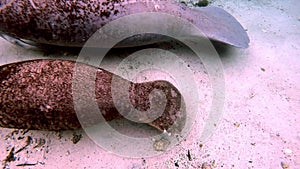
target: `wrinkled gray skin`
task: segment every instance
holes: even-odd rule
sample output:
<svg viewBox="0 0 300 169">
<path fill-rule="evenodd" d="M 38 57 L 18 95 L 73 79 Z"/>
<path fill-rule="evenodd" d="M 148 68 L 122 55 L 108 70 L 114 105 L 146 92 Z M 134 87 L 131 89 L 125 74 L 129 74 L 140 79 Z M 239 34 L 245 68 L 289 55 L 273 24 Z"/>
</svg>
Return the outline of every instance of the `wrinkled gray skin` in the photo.
<svg viewBox="0 0 300 169">
<path fill-rule="evenodd" d="M 60 46 L 78 47 L 82 47 L 92 34 L 104 25 L 109 22 L 127 15 L 143 12 L 163 12 L 186 19 L 198 27 L 208 38 L 238 47 L 244 48 L 248 47 L 249 39 L 244 29 L 235 18 L 222 9 L 215 7 L 206 7 L 192 9 L 172 0 L 156 0 L 152 1 L 148 0 L 141 0 L 137 1 L 131 0 L 79 0 L 75 2 L 62 0 L 25 0 L 21 1 L 15 0 L 0 0 L 0 33 L 8 35 L 15 38 L 28 40 L 40 44 L 48 44 Z M 126 47 L 149 44 L 162 40 L 161 37 L 150 35 L 145 35 L 129 38 L 119 46 Z"/>
</svg>

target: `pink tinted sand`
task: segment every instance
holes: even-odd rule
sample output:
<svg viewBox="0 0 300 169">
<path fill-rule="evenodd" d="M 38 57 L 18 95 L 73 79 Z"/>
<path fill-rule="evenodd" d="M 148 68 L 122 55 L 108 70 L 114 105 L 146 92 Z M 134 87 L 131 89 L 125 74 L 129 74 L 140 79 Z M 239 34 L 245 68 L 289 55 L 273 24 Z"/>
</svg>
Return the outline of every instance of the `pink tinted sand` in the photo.
<svg viewBox="0 0 300 169">
<path fill-rule="evenodd" d="M 220 6 L 236 17 L 247 30 L 251 42 L 248 49 L 233 49 L 226 53 L 221 53 L 224 70 L 226 86 L 226 95 L 223 116 L 215 133 L 201 147 L 196 137 L 201 130 L 201 124 L 196 124 L 185 140 L 171 150 L 158 157 L 133 159 L 118 156 L 107 152 L 93 143 L 84 132 L 80 131 L 73 132 L 69 131 L 59 133 L 42 131 L 30 131 L 25 134 L 21 132 L 17 133 L 10 129 L 0 128 L 0 159 L 4 160 L 13 146 L 17 150 L 24 147 L 24 149 L 15 155 L 16 160 L 6 164 L 11 168 L 146 168 L 190 168 L 199 168 L 205 162 L 217 168 L 281 168 L 282 161 L 293 169 L 300 168 L 300 113 L 300 62 L 299 58 L 300 48 L 299 41 L 300 13 L 297 8 L 300 4 L 297 0 L 279 1 L 248 1 L 242 2 L 235 0 L 214 1 L 211 5 Z M 15 47 L 0 38 L 0 65 L 18 60 L 25 60 L 31 57 L 40 58 L 42 54 Z M 203 91 L 203 104 L 199 106 L 203 111 L 210 108 L 204 105 L 210 101 L 209 87 L 207 74 L 196 82 L 208 91 Z M 194 69 L 194 75 L 202 75 L 203 70 Z M 25 163 L 29 166 L 17 166 Z M 190 151 L 190 159 L 186 156 Z M 81 134 L 82 138 L 76 143 Z M 27 145 L 29 138 L 33 138 Z"/>
</svg>

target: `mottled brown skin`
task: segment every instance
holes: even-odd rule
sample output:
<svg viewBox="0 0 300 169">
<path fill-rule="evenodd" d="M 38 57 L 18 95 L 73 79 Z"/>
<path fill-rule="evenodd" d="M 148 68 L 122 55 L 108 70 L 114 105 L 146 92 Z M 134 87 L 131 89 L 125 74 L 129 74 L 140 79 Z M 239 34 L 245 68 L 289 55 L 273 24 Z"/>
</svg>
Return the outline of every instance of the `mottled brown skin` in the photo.
<svg viewBox="0 0 300 169">
<path fill-rule="evenodd" d="M 222 9 L 215 7 L 205 7 L 197 9 L 191 9 L 173 0 L 82 0 L 28 0 L 0 0 L 0 32 L 13 37 L 30 40 L 39 44 L 48 44 L 61 46 L 82 47 L 84 43 L 88 40 L 93 33 L 109 22 L 127 15 L 143 12 L 161 12 L 170 14 L 185 19 L 194 24 L 209 38 L 235 46 L 244 48 L 248 46 L 249 39 L 245 31 L 235 18 Z M 147 44 L 163 40 L 156 37 L 142 36 L 138 38 L 138 43 L 136 37 L 128 40 L 119 46 L 123 47 L 134 46 L 136 45 Z"/>
<path fill-rule="evenodd" d="M 13 63 L 6 65 L 0 66 L 0 126 L 8 128 L 30 129 L 49 130 L 57 130 L 76 129 L 81 127 L 74 108 L 72 89 L 72 82 L 74 75 L 74 70 L 75 62 L 63 60 L 35 60 L 29 61 Z M 132 104 L 137 110 L 144 111 L 150 108 L 149 95 L 153 89 L 160 89 L 166 96 L 167 102 L 166 107 L 162 115 L 148 124 L 160 130 L 168 129 L 173 125 L 181 124 L 185 122 L 185 115 L 181 111 L 181 95 L 177 89 L 171 84 L 165 81 L 151 81 L 153 82 L 139 83 L 130 83 L 129 96 Z M 91 69 L 97 69 L 95 85 L 95 99 L 104 118 L 108 121 L 123 117 L 121 116 L 115 107 L 112 98 L 111 89 L 111 85 L 113 74 L 104 70 L 83 64 L 77 63 L 81 77 L 93 78 L 90 72 Z M 96 119 L 99 114 L 95 114 L 89 113 L 88 106 L 86 106 L 83 111 L 88 113 L 83 114 L 85 120 L 81 121 L 86 126 L 102 122 Z M 120 83 L 127 81 L 117 76 Z M 86 92 L 79 93 L 84 99 L 86 96 Z M 84 91 L 85 85 L 79 87 Z"/>
</svg>

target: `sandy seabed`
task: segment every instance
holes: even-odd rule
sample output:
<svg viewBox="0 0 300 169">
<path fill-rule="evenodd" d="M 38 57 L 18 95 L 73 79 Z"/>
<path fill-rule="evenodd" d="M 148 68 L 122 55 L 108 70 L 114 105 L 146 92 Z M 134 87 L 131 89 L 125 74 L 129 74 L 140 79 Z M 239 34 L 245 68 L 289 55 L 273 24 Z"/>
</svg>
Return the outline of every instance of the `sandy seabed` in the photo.
<svg viewBox="0 0 300 169">
<path fill-rule="evenodd" d="M 250 39 L 250 43 L 247 49 L 230 48 L 219 52 L 223 67 L 225 79 L 225 99 L 223 115 L 217 126 L 217 130 L 203 143 L 198 142 L 195 137 L 200 130 L 196 130 L 199 124 L 195 124 L 188 136 L 179 144 L 161 155 L 149 158 L 128 158 L 109 153 L 95 144 L 82 130 L 54 132 L 44 131 L 29 131 L 0 128 L 0 157 L 2 167 L 7 168 L 128 168 L 201 168 L 204 163 L 213 168 L 253 168 L 258 169 L 273 168 L 286 168 L 295 169 L 300 168 L 300 56 L 300 13 L 299 9 L 300 1 L 296 0 L 267 0 L 263 1 L 255 0 L 242 1 L 234 0 L 214 0 L 211 5 L 221 7 L 233 15 L 246 29 Z M 39 58 L 44 57 L 42 53 L 28 50 L 15 46 L 0 38 L 0 65 L 30 58 Z M 209 87 L 207 74 L 202 70 L 194 68 L 193 73 L 198 77 L 203 73 L 203 77 L 196 83 L 203 85 L 205 89 Z M 204 91 L 203 102 L 200 110 L 207 110 L 206 103 L 210 101 L 209 95 Z M 71 57 L 67 59 L 75 59 Z"/>
</svg>

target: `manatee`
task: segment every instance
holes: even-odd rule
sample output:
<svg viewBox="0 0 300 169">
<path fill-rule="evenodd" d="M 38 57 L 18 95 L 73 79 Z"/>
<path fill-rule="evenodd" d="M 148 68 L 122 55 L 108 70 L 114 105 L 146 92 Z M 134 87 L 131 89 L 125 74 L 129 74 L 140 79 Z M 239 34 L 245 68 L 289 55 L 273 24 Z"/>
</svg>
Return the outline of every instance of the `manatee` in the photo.
<svg viewBox="0 0 300 169">
<path fill-rule="evenodd" d="M 10 37 L 15 38 L 27 43 L 36 45 L 41 44 L 69 47 L 82 47 L 89 38 L 99 29 L 108 23 L 121 17 L 144 12 L 162 12 L 188 20 L 198 28 L 210 39 L 238 47 L 243 48 L 247 48 L 249 43 L 249 39 L 245 30 L 235 18 L 223 9 L 216 7 L 210 6 L 198 8 L 190 8 L 178 2 L 171 0 L 80 0 L 0 0 L 0 33 Z M 150 35 L 137 35 L 138 36 L 126 40 L 119 45 L 121 47 L 129 47 L 154 43 L 163 40 L 162 37 Z"/>
<path fill-rule="evenodd" d="M 155 112 L 147 111 L 153 106 L 155 111 L 155 107 L 165 99 L 165 106 L 161 114 L 156 114 L 154 118 L 146 123 L 161 131 L 167 130 L 171 128 L 180 130 L 185 122 L 185 110 L 184 101 L 179 91 L 169 82 L 160 80 L 141 83 L 134 83 L 126 80 L 112 73 L 102 69 L 81 63 L 76 63 L 75 61 L 47 59 L 38 59 L 11 63 L 0 66 L 0 127 L 12 128 L 40 130 L 65 130 L 76 129 L 95 125 L 105 121 L 110 121 L 122 118 L 124 114 L 120 114 L 120 110 L 126 113 L 130 113 L 132 107 L 140 111 L 137 118 L 143 118 L 153 116 Z M 82 113 L 76 112 L 75 107 L 74 94 L 72 89 L 75 66 L 78 68 L 79 78 L 88 78 L 93 79 L 93 75 L 89 72 L 95 70 L 95 98 L 92 98 L 98 106 L 103 118 L 99 118 L 100 114 L 97 112 L 90 111 L 90 102 L 84 99 L 88 97 L 84 89 L 86 88 L 85 83 L 79 83 L 79 89 L 80 103 L 84 105 L 80 107 Z M 117 102 L 121 103 L 125 103 L 122 97 L 113 99 L 112 94 L 112 82 L 113 78 L 117 79 L 117 93 L 122 93 L 126 89 L 129 93 L 129 99 L 132 106 L 124 104 L 117 108 L 115 106 Z M 155 89 L 161 91 L 166 97 L 150 97 L 151 92 Z M 129 84 L 129 88 L 121 87 L 124 82 Z M 78 116 L 84 119 L 79 121 Z M 144 120 L 139 122 L 143 123 Z"/>
</svg>

